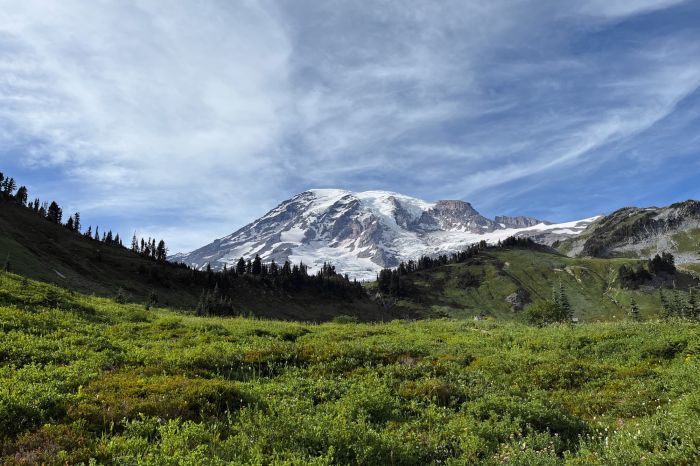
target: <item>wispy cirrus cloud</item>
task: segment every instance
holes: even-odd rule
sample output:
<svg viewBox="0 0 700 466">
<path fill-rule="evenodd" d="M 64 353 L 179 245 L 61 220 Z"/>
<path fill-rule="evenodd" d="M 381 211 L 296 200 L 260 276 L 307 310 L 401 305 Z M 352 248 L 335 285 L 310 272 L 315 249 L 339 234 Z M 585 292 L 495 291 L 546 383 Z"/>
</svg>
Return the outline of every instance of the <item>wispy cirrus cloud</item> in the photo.
<svg viewBox="0 0 700 466">
<path fill-rule="evenodd" d="M 0 0 L 0 161 L 22 167 L 40 186 L 48 170 L 71 182 L 55 185 L 55 196 L 81 208 L 88 215 L 126 230 L 167 231 L 172 249 L 190 249 L 242 225 L 292 193 L 311 187 L 334 186 L 355 189 L 390 189 L 428 198 L 461 197 L 494 211 L 563 216 L 562 204 L 568 205 L 571 216 L 592 214 L 590 210 L 615 206 L 597 198 L 602 170 L 651 158 L 649 138 L 674 142 L 675 152 L 663 155 L 667 160 L 687 157 L 697 116 L 682 105 L 695 97 L 700 83 L 699 34 L 691 19 L 700 20 L 700 8 L 678 0 L 584 1 L 573 6 L 559 2 L 397 2 L 220 2 L 181 3 L 71 0 L 57 2 Z M 561 181 L 591 193 L 584 198 L 561 190 Z"/>
</svg>

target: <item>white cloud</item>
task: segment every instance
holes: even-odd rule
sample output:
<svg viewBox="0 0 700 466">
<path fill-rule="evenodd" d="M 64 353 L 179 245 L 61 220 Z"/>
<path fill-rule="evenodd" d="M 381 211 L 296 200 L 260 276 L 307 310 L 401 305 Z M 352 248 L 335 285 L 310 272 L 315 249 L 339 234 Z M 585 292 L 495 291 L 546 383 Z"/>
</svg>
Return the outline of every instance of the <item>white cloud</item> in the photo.
<svg viewBox="0 0 700 466">
<path fill-rule="evenodd" d="M 587 30 L 597 31 L 641 14 L 676 6 L 675 0 L 585 1 L 575 7 L 563 2 L 414 2 L 410 1 L 356 2 L 164 2 L 64 0 L 60 2 L 0 0 L 0 146 L 22 151 L 27 166 L 56 166 L 91 190 L 89 196 L 79 192 L 60 193 L 94 217 L 117 210 L 146 232 L 162 228 L 181 249 L 195 248 L 201 239 L 229 233 L 294 191 L 313 186 L 404 189 L 431 197 L 464 197 L 501 185 L 505 196 L 512 192 L 509 183 L 539 174 L 556 172 L 580 163 L 601 164 L 615 152 L 600 152 L 606 145 L 617 144 L 653 127 L 700 85 L 695 36 L 672 40 L 650 37 L 638 45 L 621 43 L 607 49 L 579 42 Z"/>
<path fill-rule="evenodd" d="M 686 0 L 586 0 L 578 4 L 579 11 L 593 15 L 611 18 L 617 18 L 646 13 L 667 8 L 682 3 Z"/>
<path fill-rule="evenodd" d="M 114 203 L 129 202 L 162 190 L 162 194 L 144 204 L 166 201 L 172 193 L 191 186 L 190 198 L 199 202 L 197 185 L 224 188 L 222 177 L 211 178 L 212 174 L 228 175 L 239 182 L 271 162 L 260 154 L 274 152 L 276 137 L 284 125 L 284 108 L 288 105 L 287 62 L 291 47 L 271 12 L 259 3 L 248 2 L 231 11 L 217 5 L 165 4 L 157 2 L 96 2 L 74 1 L 54 2 L 2 2 L 0 26 L 4 56 L 0 65 L 6 73 L 0 96 L 4 110 L 0 110 L 0 121 L 13 130 L 5 137 L 35 141 L 26 153 L 28 164 L 61 164 L 80 179 L 113 193 Z M 123 188 L 137 188 L 141 193 L 120 192 Z M 226 198 L 230 191 L 222 190 L 219 196 Z"/>
</svg>

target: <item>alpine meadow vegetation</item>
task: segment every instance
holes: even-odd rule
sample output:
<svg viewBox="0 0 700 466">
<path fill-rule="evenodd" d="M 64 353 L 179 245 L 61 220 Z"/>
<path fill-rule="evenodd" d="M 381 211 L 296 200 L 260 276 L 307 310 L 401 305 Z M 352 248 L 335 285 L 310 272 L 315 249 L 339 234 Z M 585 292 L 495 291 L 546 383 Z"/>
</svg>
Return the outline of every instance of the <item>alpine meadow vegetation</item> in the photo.
<svg viewBox="0 0 700 466">
<path fill-rule="evenodd" d="M 5 272 L 0 275 L 0 455 L 3 464 L 379 464 L 553 464 L 697 464 L 700 459 L 700 388 L 697 383 L 700 366 L 700 329 L 695 321 L 676 319 L 534 326 L 515 322 L 442 319 L 359 324 L 352 317 L 321 324 L 199 315 L 159 308 L 156 298 L 144 304 L 122 304 L 110 299 L 86 296 Z"/>
</svg>

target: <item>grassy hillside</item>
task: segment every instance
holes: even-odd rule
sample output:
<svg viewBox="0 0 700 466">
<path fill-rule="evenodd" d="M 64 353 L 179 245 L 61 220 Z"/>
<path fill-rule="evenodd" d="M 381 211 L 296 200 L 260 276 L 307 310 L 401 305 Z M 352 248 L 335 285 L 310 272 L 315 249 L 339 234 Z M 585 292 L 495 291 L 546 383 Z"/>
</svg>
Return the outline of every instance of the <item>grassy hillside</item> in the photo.
<svg viewBox="0 0 700 466">
<path fill-rule="evenodd" d="M 171 264 L 155 262 L 122 248 L 87 239 L 40 217 L 33 212 L 18 205 L 0 201 L 0 261 L 10 260 L 11 270 L 22 275 L 84 293 L 113 298 L 121 288 L 131 302 L 143 303 L 152 292 L 156 294 L 161 305 L 193 310 L 203 290 L 209 287 L 192 279 L 189 271 Z M 273 288 L 252 280 L 236 280 L 229 294 L 237 313 L 284 319 L 327 320 L 341 314 L 353 315 L 362 320 L 376 320 L 384 317 L 380 308 L 361 293 L 349 298 L 340 298 L 336 295 L 306 290 L 291 292 Z"/>
<path fill-rule="evenodd" d="M 512 304 L 505 299 L 519 290 L 523 291 L 528 302 L 551 298 L 553 288 L 562 284 L 571 303 L 576 317 L 583 321 L 627 319 L 631 297 L 638 303 L 642 315 L 648 317 L 658 316 L 660 305 L 658 290 L 650 287 L 633 290 L 622 289 L 617 272 L 622 264 L 635 265 L 637 261 L 629 259 L 572 258 L 544 250 L 492 248 L 481 252 L 475 257 L 461 263 L 455 263 L 406 275 L 401 280 L 401 295 L 394 309 L 396 316 L 404 312 L 444 313 L 456 318 L 471 317 L 482 314 L 503 319 L 519 319 L 518 313 L 512 311 Z M 677 288 L 686 288 L 691 285 L 697 285 L 697 281 L 679 272 L 675 282 Z"/>
<path fill-rule="evenodd" d="M 308 324 L 233 318 L 200 318 L 163 309 L 145 310 L 139 305 L 119 305 L 107 299 L 83 296 L 9 274 L 0 274 L 0 464 L 87 464 L 91 459 L 104 464 L 514 464 L 697 464 L 700 459 L 700 390 L 696 381 L 700 363 L 700 327 L 686 322 L 622 322 L 536 328 L 515 323 L 442 320 L 377 324 Z"/>
</svg>

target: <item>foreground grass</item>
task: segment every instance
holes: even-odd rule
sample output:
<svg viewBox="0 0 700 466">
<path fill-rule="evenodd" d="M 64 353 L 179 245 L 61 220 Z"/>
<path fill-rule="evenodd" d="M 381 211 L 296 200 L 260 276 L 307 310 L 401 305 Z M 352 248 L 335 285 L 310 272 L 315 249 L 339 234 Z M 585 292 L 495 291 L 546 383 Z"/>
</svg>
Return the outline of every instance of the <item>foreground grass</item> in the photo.
<svg viewBox="0 0 700 466">
<path fill-rule="evenodd" d="M 243 319 L 206 319 L 76 295 L 9 274 L 0 275 L 0 461 L 9 464 L 309 464 L 697 464 L 700 460 L 699 326 L 683 322 L 607 323 L 537 329 L 513 323 L 444 320 L 377 324 L 309 324 Z"/>
</svg>

